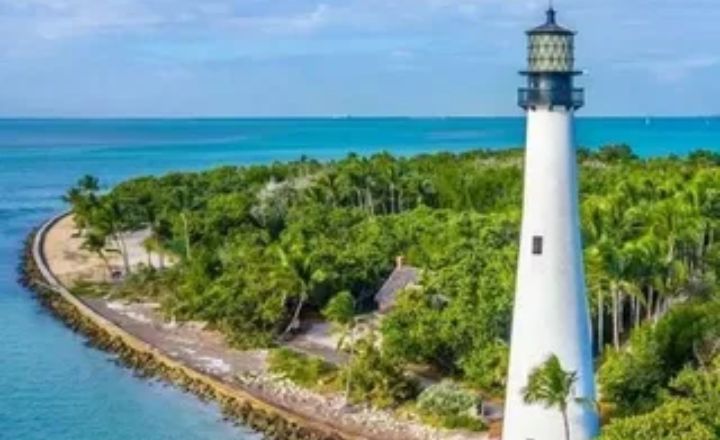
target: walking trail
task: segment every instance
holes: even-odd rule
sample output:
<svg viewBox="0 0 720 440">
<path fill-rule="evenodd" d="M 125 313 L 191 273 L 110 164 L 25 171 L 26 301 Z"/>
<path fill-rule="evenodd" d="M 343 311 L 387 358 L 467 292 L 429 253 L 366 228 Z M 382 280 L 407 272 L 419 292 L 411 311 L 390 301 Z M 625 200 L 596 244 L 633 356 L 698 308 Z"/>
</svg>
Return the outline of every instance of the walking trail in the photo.
<svg viewBox="0 0 720 440">
<path fill-rule="evenodd" d="M 488 437 L 483 434 L 432 429 L 414 420 L 404 419 L 391 412 L 350 405 L 340 396 L 321 394 L 300 388 L 267 370 L 267 350 L 252 350 L 242 351 L 231 348 L 221 333 L 207 329 L 202 322 L 168 322 L 161 315 L 158 304 L 146 302 L 128 302 L 105 298 L 80 298 L 91 309 L 122 329 L 154 347 L 167 356 L 186 365 L 199 372 L 217 378 L 274 406 L 290 410 L 308 420 L 327 424 L 343 432 L 373 440 L 482 440 Z M 42 250 L 49 269 L 65 287 L 71 287 L 80 281 L 108 281 L 107 266 L 98 256 L 82 249 L 82 240 L 77 236 L 72 218 L 68 216 L 58 221 L 47 231 Z M 147 236 L 141 232 L 126 236 L 131 266 L 149 263 L 142 243 Z M 122 261 L 119 255 L 111 254 L 109 264 L 116 268 L 122 268 Z"/>
</svg>

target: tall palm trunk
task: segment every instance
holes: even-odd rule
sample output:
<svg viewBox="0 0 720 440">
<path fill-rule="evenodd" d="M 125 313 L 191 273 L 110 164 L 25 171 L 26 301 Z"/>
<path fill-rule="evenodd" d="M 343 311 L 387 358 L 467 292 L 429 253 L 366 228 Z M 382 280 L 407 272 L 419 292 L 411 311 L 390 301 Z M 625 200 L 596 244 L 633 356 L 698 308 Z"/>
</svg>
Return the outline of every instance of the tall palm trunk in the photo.
<svg viewBox="0 0 720 440">
<path fill-rule="evenodd" d="M 114 233 L 113 237 L 120 252 L 123 262 L 125 273 L 127 275 L 131 273 L 131 268 L 126 244 L 120 233 Z"/>
<path fill-rule="evenodd" d="M 564 428 L 565 434 L 565 440 L 570 440 L 570 429 L 567 410 L 566 408 L 562 408 L 561 411 L 563 419 Z"/>
<path fill-rule="evenodd" d="M 639 327 L 641 320 L 641 313 L 640 300 L 637 296 L 633 296 L 632 300 L 633 302 L 634 327 L 635 328 Z"/>
<path fill-rule="evenodd" d="M 398 212 L 396 211 L 395 200 L 395 192 L 394 183 L 391 182 L 389 185 L 389 193 L 390 213 L 392 214 Z"/>
<path fill-rule="evenodd" d="M 663 295 L 659 295 L 656 302 L 656 305 L 654 313 L 654 322 L 657 323 L 663 314 L 663 305 L 664 297 Z"/>
<path fill-rule="evenodd" d="M 617 287 L 613 286 L 612 291 L 612 307 L 613 329 L 613 342 L 615 349 L 620 349 L 620 331 L 619 300 L 619 296 Z"/>
<path fill-rule="evenodd" d="M 300 296 L 300 299 L 293 313 L 292 319 L 282 334 L 283 337 L 288 335 L 293 329 L 295 323 L 299 321 L 300 314 L 304 305 L 306 299 L 306 295 L 304 294 Z"/>
<path fill-rule="evenodd" d="M 618 328 L 619 339 L 625 332 L 625 325 L 626 321 L 625 316 L 627 315 L 625 314 L 626 296 L 622 290 L 618 290 L 618 300 L 619 330 Z"/>
<path fill-rule="evenodd" d="M 348 373 L 345 386 L 346 386 L 345 393 L 345 397 L 349 402 L 351 392 L 352 372 L 352 362 L 354 354 L 354 347 L 355 343 L 354 338 L 354 326 L 352 326 L 350 330 L 350 351 L 348 360 L 349 368 L 347 369 Z"/>
<path fill-rule="evenodd" d="M 192 255 L 191 250 L 191 246 L 189 234 L 189 228 L 187 215 L 186 211 L 181 213 L 181 218 L 183 222 L 184 242 L 185 240 L 186 256 L 187 260 L 191 260 Z"/>
<path fill-rule="evenodd" d="M 107 272 L 107 274 L 110 278 L 112 275 L 112 268 L 107 257 L 106 257 L 104 252 L 100 248 L 96 253 L 101 260 L 102 260 Z"/>
<path fill-rule="evenodd" d="M 374 204 L 372 195 L 371 190 L 368 186 L 366 189 L 366 196 L 367 206 L 368 212 L 371 216 L 374 215 Z"/>
<path fill-rule="evenodd" d="M 706 251 L 712 247 L 714 243 L 714 228 L 712 224 L 708 224 L 708 235 L 707 242 Z"/>
<path fill-rule="evenodd" d="M 597 322 L 597 345 L 598 353 L 602 355 L 604 348 L 604 296 L 601 290 L 598 293 L 598 299 Z"/>
</svg>

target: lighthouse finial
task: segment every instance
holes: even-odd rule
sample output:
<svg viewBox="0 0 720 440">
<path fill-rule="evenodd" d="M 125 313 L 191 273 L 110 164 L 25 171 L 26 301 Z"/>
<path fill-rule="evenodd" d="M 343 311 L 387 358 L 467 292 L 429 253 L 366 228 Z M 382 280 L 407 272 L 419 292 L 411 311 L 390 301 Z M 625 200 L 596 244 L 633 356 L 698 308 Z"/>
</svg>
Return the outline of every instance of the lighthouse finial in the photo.
<svg viewBox="0 0 720 440">
<path fill-rule="evenodd" d="M 549 0 L 549 7 L 547 11 L 547 24 L 556 24 L 556 12 L 554 8 L 554 2 L 553 0 Z"/>
</svg>

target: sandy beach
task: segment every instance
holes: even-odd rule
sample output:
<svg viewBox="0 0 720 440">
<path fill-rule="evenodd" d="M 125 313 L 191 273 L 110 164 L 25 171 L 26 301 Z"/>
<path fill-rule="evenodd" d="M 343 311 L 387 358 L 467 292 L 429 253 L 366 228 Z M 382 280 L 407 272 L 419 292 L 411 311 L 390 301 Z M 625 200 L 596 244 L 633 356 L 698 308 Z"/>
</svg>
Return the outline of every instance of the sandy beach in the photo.
<svg viewBox="0 0 720 440">
<path fill-rule="evenodd" d="M 58 221 L 47 233 L 45 242 L 44 251 L 49 267 L 58 279 L 68 286 L 71 286 L 79 281 L 100 282 L 109 281 L 108 264 L 113 271 L 122 271 L 123 263 L 122 256 L 109 245 L 105 253 L 107 264 L 97 255 L 82 249 L 82 239 L 78 234 L 72 217 L 68 216 Z M 133 267 L 152 264 L 155 268 L 160 266 L 158 255 L 154 254 L 148 255 L 142 244 L 149 236 L 149 231 L 137 231 L 123 236 L 127 246 L 129 263 Z M 166 258 L 165 265 L 172 264 L 172 258 Z"/>
</svg>

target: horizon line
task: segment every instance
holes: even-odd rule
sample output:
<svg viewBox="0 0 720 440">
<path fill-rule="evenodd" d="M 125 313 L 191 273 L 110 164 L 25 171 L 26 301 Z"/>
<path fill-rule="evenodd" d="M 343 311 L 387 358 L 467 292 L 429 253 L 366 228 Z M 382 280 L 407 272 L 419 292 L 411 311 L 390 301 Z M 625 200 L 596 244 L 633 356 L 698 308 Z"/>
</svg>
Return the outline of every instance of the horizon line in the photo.
<svg viewBox="0 0 720 440">
<path fill-rule="evenodd" d="M 196 116 L 188 115 L 167 116 L 159 115 L 141 115 L 127 116 L 123 115 L 91 116 L 78 115 L 68 116 L 0 116 L 0 121 L 37 121 L 60 120 L 84 120 L 89 121 L 118 120 L 223 120 L 375 120 L 382 119 L 415 120 L 464 119 L 524 119 L 526 114 L 510 115 L 485 115 L 480 114 L 476 115 L 341 115 L 258 115 L 200 115 Z M 659 115 L 627 114 L 605 115 L 598 114 L 584 115 L 574 115 L 578 119 L 699 119 L 703 118 L 710 119 L 720 119 L 720 113 L 716 114 L 682 115 L 667 114 Z"/>
</svg>

